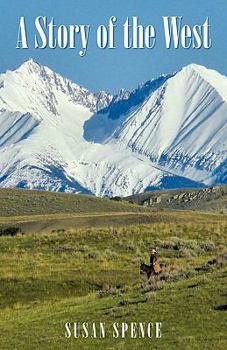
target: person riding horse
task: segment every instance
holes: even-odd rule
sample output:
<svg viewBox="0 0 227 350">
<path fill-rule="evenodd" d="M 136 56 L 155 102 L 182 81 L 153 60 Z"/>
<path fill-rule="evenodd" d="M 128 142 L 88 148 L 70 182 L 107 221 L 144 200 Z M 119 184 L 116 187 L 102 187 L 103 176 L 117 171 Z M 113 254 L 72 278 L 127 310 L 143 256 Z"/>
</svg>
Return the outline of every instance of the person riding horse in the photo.
<svg viewBox="0 0 227 350">
<path fill-rule="evenodd" d="M 154 266 L 157 260 L 156 253 L 157 255 L 157 251 L 154 249 L 152 249 L 150 257 L 150 265 L 153 266 Z"/>
<path fill-rule="evenodd" d="M 157 255 L 156 257 L 157 251 L 154 249 L 152 249 L 150 257 L 150 265 L 152 273 L 156 274 L 160 273 L 162 269 L 161 269 L 160 265 L 157 261 Z"/>
<path fill-rule="evenodd" d="M 143 262 L 141 263 L 140 268 L 140 273 L 143 274 L 147 274 L 147 278 L 149 279 L 151 275 L 157 275 L 161 273 L 163 268 L 162 269 L 162 264 L 160 265 L 157 261 L 157 257 L 156 255 L 157 253 L 155 249 L 152 249 L 150 257 L 150 265 L 148 265 Z"/>
</svg>

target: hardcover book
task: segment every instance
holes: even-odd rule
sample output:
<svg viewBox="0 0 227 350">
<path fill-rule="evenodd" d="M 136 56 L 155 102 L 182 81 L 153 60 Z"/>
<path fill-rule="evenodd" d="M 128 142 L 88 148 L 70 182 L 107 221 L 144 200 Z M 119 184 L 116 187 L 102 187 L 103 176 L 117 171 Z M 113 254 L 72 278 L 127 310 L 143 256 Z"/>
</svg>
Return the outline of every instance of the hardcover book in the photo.
<svg viewBox="0 0 227 350">
<path fill-rule="evenodd" d="M 0 2 L 0 311 L 0 350 L 60 350 L 64 349 L 97 350 L 125 349 L 206 350 L 222 350 L 227 348 L 226 320 L 227 232 L 227 71 L 226 59 L 227 53 L 226 27 L 227 5 L 226 1 L 139 1 L 102 0 L 30 1 L 26 0 L 5 2 Z"/>
</svg>

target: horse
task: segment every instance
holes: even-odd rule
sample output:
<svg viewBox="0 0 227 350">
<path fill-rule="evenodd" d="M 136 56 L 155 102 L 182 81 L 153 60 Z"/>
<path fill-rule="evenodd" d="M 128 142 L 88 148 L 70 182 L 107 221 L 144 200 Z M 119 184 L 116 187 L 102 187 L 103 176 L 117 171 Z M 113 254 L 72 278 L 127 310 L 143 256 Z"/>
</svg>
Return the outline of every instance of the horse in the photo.
<svg viewBox="0 0 227 350">
<path fill-rule="evenodd" d="M 147 274 L 147 278 L 149 279 L 151 275 L 157 275 L 161 273 L 163 269 L 162 266 L 162 264 L 156 263 L 156 267 L 152 266 L 153 265 L 148 265 L 143 262 L 142 262 L 140 266 L 140 274 Z"/>
</svg>

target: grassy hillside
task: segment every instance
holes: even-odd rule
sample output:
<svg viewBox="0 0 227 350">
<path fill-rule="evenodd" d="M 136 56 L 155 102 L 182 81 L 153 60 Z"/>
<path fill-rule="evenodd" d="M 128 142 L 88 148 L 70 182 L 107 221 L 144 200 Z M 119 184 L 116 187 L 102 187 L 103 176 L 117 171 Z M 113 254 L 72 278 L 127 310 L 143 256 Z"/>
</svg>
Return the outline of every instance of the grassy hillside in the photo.
<svg viewBox="0 0 227 350">
<path fill-rule="evenodd" d="M 72 213 L 91 213 L 129 211 L 141 211 L 138 208 L 134 209 L 134 206 L 129 204 L 130 203 L 117 202 L 92 196 L 75 194 L 38 191 L 14 189 L 0 189 L 0 217 L 13 216 L 38 215 Z"/>
<path fill-rule="evenodd" d="M 171 209 L 178 210 L 209 211 L 227 213 L 227 185 L 213 187 L 200 189 L 189 189 L 171 190 L 148 192 L 143 193 L 134 195 L 126 198 L 126 201 L 155 209 Z"/>
<path fill-rule="evenodd" d="M 136 205 L 100 199 L 93 197 L 18 190 L 0 190 L 0 215 L 0 350 L 48 350 L 77 349 L 83 350 L 140 349 L 155 349 L 222 350 L 227 347 L 226 326 L 226 293 L 225 288 L 227 281 L 227 216 L 223 214 L 207 213 L 188 211 L 156 211 Z M 162 338 L 113 339 L 111 335 L 111 326 L 112 322 L 162 322 Z M 106 322 L 107 335 L 105 339 L 65 339 L 64 322 L 79 322 Z M 140 275 L 140 264 L 142 260 L 148 263 L 150 250 L 155 246 L 157 250 L 160 262 L 166 266 L 160 276 L 147 280 L 145 276 Z M 14 228 L 22 231 L 14 232 Z"/>
<path fill-rule="evenodd" d="M 31 232 L 38 233 L 43 231 L 48 232 L 55 230 L 67 230 L 72 228 L 87 227 L 120 227 L 126 225 L 180 222 L 178 223 L 186 222 L 193 220 L 197 222 L 213 222 L 213 216 L 209 214 L 187 212 L 172 212 L 171 215 L 165 211 L 159 211 L 136 204 L 132 204 L 122 201 L 117 201 L 93 197 L 93 196 L 34 191 L 26 190 L 0 189 L 0 233 L 9 227 L 17 228 L 24 232 Z"/>
<path fill-rule="evenodd" d="M 33 232 L 48 231 L 55 229 L 65 229 L 73 227 L 107 226 L 112 224 L 120 225 L 125 222 L 130 223 L 141 222 L 140 215 L 150 211 L 144 208 L 124 202 L 118 202 L 87 195 L 38 191 L 11 189 L 0 189 L 0 230 L 13 225 L 25 231 Z"/>
<path fill-rule="evenodd" d="M 37 234 L 19 234 L 14 237 L 0 237 L 0 305 L 1 311 L 0 326 L 1 332 L 0 349 L 58 350 L 67 349 L 151 349 L 210 349 L 221 350 L 227 347 L 226 328 L 226 294 L 225 290 L 227 275 L 226 261 L 227 257 L 226 246 L 227 222 L 225 216 L 210 215 L 210 223 L 206 223 L 206 215 L 202 223 L 202 213 L 199 222 L 188 215 L 187 222 L 158 223 L 125 226 L 117 228 L 85 228 Z M 93 321 L 106 322 L 109 332 L 112 322 L 131 321 L 140 321 L 163 322 L 163 339 L 113 339 L 109 336 L 104 339 L 65 339 L 64 334 L 64 322 Z M 138 273 L 141 259 L 148 262 L 150 249 L 155 246 L 158 251 L 160 261 L 167 266 L 161 276 L 152 279 L 149 284 L 145 278 Z"/>
</svg>

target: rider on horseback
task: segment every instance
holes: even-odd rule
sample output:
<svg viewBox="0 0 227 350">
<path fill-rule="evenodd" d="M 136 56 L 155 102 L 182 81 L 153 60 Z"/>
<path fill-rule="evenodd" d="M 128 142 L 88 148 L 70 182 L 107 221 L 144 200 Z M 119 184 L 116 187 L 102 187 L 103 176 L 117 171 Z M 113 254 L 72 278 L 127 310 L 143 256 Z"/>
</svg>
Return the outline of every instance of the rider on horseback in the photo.
<svg viewBox="0 0 227 350">
<path fill-rule="evenodd" d="M 147 278 L 149 279 L 151 275 L 156 275 L 161 273 L 162 271 L 162 267 L 157 261 L 156 253 L 157 255 L 157 253 L 155 249 L 152 249 L 150 257 L 150 265 L 148 265 L 143 262 L 141 262 L 140 269 L 140 273 L 143 274 L 147 274 Z"/>
<path fill-rule="evenodd" d="M 155 273 L 155 274 L 160 272 L 161 270 L 159 263 L 157 261 L 157 255 L 156 257 L 157 251 L 154 249 L 152 249 L 150 257 L 150 266 L 153 273 Z"/>
</svg>

